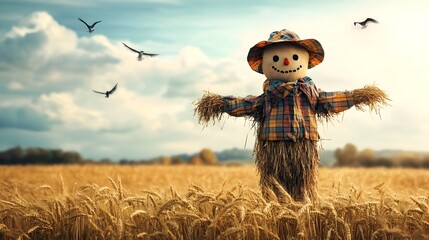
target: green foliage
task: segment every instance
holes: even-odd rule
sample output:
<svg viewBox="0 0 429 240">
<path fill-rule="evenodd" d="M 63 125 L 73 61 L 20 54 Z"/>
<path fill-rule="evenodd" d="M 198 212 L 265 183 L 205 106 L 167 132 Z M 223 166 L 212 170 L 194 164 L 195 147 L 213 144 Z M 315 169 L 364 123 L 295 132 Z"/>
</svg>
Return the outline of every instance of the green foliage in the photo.
<svg viewBox="0 0 429 240">
<path fill-rule="evenodd" d="M 171 159 L 171 164 L 174 165 L 181 165 L 185 163 L 184 159 L 180 156 L 173 156 Z"/>
<path fill-rule="evenodd" d="M 38 148 L 31 148 L 23 149 L 19 146 L 2 152 L 0 152 L 0 165 L 29 164 L 63 164 L 82 163 L 86 162 L 80 155 L 79 153 L 71 151 L 53 150 Z"/>
</svg>

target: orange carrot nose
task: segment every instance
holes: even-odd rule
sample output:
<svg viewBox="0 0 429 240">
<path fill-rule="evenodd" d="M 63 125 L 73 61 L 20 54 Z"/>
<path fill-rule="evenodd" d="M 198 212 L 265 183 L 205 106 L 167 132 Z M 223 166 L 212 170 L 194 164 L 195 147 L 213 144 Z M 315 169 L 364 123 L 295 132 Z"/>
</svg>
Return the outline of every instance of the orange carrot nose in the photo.
<svg viewBox="0 0 429 240">
<path fill-rule="evenodd" d="M 289 61 L 288 58 L 285 58 L 284 61 L 284 65 L 287 65 L 285 66 L 289 65 Z"/>
</svg>

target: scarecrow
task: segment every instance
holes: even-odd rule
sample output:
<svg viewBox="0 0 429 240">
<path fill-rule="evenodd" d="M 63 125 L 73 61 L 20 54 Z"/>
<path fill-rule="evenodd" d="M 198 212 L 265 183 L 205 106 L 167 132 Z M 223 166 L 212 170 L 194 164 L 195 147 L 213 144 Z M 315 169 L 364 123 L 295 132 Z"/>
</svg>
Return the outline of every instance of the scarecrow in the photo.
<svg viewBox="0 0 429 240">
<path fill-rule="evenodd" d="M 269 199 L 274 194 L 280 202 L 285 201 L 285 190 L 295 201 L 302 201 L 308 198 L 312 201 L 317 201 L 317 178 L 319 159 L 317 143 L 320 138 L 317 129 L 317 120 L 328 120 L 333 116 L 354 106 L 361 111 L 365 105 L 371 110 L 378 111 L 381 106 L 387 104 L 388 98 L 385 92 L 374 86 L 368 86 L 350 91 L 340 91 L 330 92 L 322 91 L 316 87 L 311 78 L 307 76 L 307 70 L 314 67 L 322 62 L 324 58 L 324 51 L 320 43 L 314 39 L 307 39 L 301 40 L 297 34 L 291 31 L 284 29 L 271 33 L 267 41 L 260 41 L 249 50 L 247 60 L 252 70 L 265 75 L 266 79 L 263 84 L 263 93 L 258 96 L 237 97 L 220 95 L 207 92 L 196 102 L 195 113 L 199 117 L 199 122 L 206 125 L 210 121 L 219 121 L 224 113 L 237 117 L 248 117 L 253 120 L 257 136 L 253 152 L 260 180 L 259 182 L 263 196 Z"/>
</svg>

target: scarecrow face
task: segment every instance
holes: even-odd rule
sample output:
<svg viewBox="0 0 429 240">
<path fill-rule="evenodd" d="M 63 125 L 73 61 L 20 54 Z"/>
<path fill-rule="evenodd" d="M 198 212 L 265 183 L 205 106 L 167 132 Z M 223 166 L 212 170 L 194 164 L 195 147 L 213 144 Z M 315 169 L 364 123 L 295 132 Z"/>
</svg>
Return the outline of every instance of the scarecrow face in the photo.
<svg viewBox="0 0 429 240">
<path fill-rule="evenodd" d="M 309 54 L 306 49 L 294 44 L 286 43 L 278 43 L 270 45 L 265 48 L 263 53 L 262 68 L 265 75 L 267 79 L 274 79 L 286 81 L 294 81 L 305 76 L 308 70 Z"/>
</svg>

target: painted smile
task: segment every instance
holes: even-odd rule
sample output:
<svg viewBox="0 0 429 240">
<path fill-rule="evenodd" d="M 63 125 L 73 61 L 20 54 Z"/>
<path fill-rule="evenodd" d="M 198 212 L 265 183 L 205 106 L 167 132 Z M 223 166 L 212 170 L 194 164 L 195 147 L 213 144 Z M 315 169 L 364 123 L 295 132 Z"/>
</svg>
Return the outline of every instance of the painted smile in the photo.
<svg viewBox="0 0 429 240">
<path fill-rule="evenodd" d="M 295 72 L 301 69 L 302 67 L 302 65 L 300 65 L 297 69 L 291 70 L 280 70 L 273 66 L 272 65 L 272 69 L 274 69 L 276 71 L 280 73 L 286 73 L 284 74 L 288 73 Z"/>
</svg>

